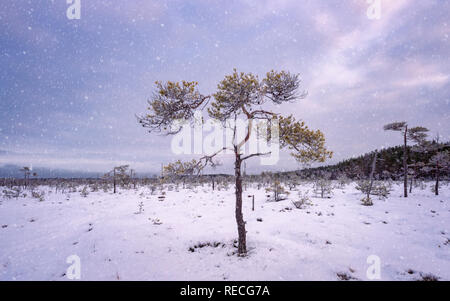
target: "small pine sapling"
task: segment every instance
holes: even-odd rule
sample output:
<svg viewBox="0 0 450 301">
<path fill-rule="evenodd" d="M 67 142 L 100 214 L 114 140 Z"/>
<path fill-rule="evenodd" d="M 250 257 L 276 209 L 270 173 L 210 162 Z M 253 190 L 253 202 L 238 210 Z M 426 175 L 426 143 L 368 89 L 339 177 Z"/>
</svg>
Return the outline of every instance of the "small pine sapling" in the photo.
<svg viewBox="0 0 450 301">
<path fill-rule="evenodd" d="M 320 198 L 331 198 L 333 187 L 332 183 L 330 179 L 329 180 L 330 176 L 329 174 L 325 174 L 320 177 L 316 178 L 313 183 L 313 192 L 317 195 L 315 196 L 320 196 Z"/>
<path fill-rule="evenodd" d="M 266 188 L 266 193 L 273 193 L 269 196 L 268 200 L 277 202 L 281 201 L 286 200 L 289 193 L 289 192 L 284 189 L 284 188 L 278 180 L 276 180 L 272 183 L 274 184 L 270 187 Z"/>
<path fill-rule="evenodd" d="M 85 198 L 89 195 L 88 187 L 86 186 L 85 185 L 81 191 L 80 190 L 80 195 Z"/>
</svg>

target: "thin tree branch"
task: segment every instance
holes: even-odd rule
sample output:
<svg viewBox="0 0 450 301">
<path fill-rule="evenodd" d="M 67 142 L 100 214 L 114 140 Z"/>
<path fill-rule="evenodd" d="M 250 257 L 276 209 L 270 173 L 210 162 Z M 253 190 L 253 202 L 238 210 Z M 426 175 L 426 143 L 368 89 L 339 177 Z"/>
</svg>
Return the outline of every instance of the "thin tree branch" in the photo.
<svg viewBox="0 0 450 301">
<path fill-rule="evenodd" d="M 266 152 L 268 153 L 257 153 L 246 156 L 240 159 L 243 161 L 256 156 L 260 156 L 267 155 L 271 154 L 271 152 Z"/>
</svg>

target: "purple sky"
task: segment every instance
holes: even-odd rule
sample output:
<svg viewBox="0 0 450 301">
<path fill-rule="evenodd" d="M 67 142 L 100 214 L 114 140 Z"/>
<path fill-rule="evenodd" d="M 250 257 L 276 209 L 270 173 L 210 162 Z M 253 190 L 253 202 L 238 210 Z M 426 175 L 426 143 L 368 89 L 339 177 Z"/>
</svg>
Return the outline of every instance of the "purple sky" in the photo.
<svg viewBox="0 0 450 301">
<path fill-rule="evenodd" d="M 213 93 L 216 83 L 235 68 L 262 76 L 271 69 L 284 70 L 300 74 L 309 96 L 295 104 L 279 108 L 280 112 L 291 113 L 314 129 L 321 129 L 326 136 L 328 147 L 335 152 L 334 162 L 378 148 L 401 144 L 399 134 L 382 131 L 383 124 L 395 121 L 408 121 L 411 126 L 422 125 L 430 129 L 433 136 L 439 132 L 442 140 L 449 140 L 450 60 L 450 1 L 381 0 L 381 19 L 372 21 L 366 14 L 369 4 L 364 0 L 323 0 L 231 1 L 81 0 L 81 20 L 67 20 L 65 0 L 1 1 L 0 9 L 0 164 L 15 164 L 79 170 L 104 171 L 115 165 L 128 163 L 138 171 L 159 172 L 160 164 L 179 159 L 170 152 L 170 138 L 147 134 L 136 122 L 135 114 L 144 112 L 156 80 L 197 80 L 204 94 Z M 283 154 L 279 164 L 270 169 L 295 169 L 299 167 L 287 154 Z M 255 161 L 248 166 L 250 172 L 264 169 Z"/>
</svg>

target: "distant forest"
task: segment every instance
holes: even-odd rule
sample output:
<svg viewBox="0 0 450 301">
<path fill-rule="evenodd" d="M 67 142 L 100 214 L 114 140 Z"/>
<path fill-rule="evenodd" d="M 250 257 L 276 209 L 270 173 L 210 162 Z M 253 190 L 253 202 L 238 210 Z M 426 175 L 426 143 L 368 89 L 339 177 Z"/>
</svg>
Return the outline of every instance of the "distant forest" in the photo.
<svg viewBox="0 0 450 301">
<path fill-rule="evenodd" d="M 352 179 L 361 179 L 366 178 L 370 175 L 372 161 L 375 151 L 373 151 L 360 156 L 342 161 L 334 165 L 325 166 L 314 168 L 308 168 L 293 172 L 279 173 L 287 175 L 295 173 L 298 177 L 305 178 L 321 177 L 325 174 L 329 174 L 332 180 L 340 176 L 344 175 Z M 403 174 L 403 146 L 395 146 L 378 151 L 378 157 L 374 176 L 378 179 L 399 179 Z M 450 150 L 450 143 L 435 143 L 436 147 L 431 150 L 424 152 L 415 151 L 415 147 L 408 146 L 408 165 L 412 171 L 416 174 L 415 178 L 431 179 L 433 176 L 433 171 L 427 171 L 425 168 L 413 167 L 422 165 L 427 166 L 432 156 L 437 153 L 436 149 L 445 150 Z M 448 169 L 446 172 L 443 171 L 442 177 L 448 179 L 450 176 Z"/>
</svg>

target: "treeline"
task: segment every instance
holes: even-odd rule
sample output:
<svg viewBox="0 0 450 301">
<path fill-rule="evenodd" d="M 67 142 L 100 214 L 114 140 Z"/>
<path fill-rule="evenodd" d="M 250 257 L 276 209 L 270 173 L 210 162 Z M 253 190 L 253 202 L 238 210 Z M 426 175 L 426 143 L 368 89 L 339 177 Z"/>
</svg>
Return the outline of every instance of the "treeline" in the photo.
<svg viewBox="0 0 450 301">
<path fill-rule="evenodd" d="M 324 173 L 329 174 L 332 180 L 344 175 L 352 179 L 363 179 L 368 177 L 371 171 L 371 164 L 375 151 L 353 158 L 344 160 L 334 165 L 325 166 L 314 168 L 309 168 L 293 172 L 280 173 L 288 175 L 294 174 L 303 179 L 307 179 L 317 177 L 321 177 Z M 395 146 L 378 151 L 378 158 L 374 176 L 378 179 L 389 179 L 398 180 L 403 174 L 403 146 Z M 411 172 L 417 173 L 416 177 L 426 179 L 433 179 L 433 171 L 422 168 L 414 168 L 417 166 L 428 166 L 432 157 L 439 151 L 445 150 L 450 151 L 450 143 L 441 143 L 431 142 L 435 146 L 426 151 L 417 151 L 414 146 L 407 146 L 408 158 L 408 165 Z M 447 179 L 450 175 L 447 169 L 442 176 Z"/>
</svg>

